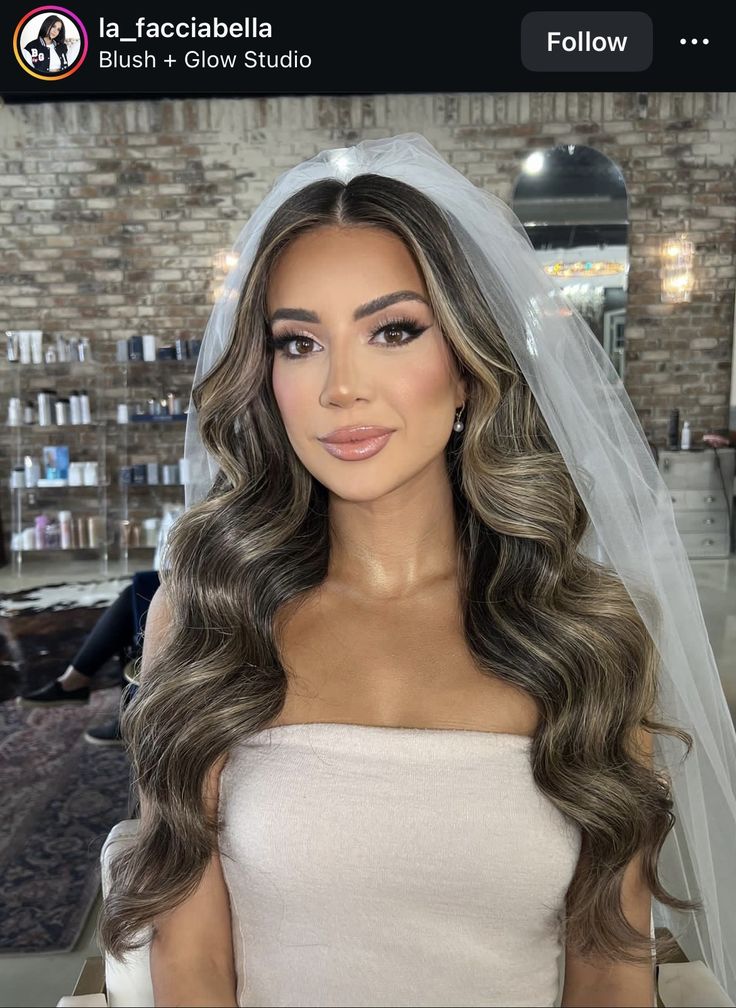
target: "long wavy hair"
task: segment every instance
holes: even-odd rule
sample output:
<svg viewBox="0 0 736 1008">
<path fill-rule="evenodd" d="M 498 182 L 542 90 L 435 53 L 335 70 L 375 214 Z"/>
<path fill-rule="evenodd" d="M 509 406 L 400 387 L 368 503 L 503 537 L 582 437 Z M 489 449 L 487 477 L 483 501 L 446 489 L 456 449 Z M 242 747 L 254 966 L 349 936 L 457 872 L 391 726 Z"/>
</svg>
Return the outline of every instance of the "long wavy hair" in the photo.
<svg viewBox="0 0 736 1008">
<path fill-rule="evenodd" d="M 53 25 L 58 22 L 61 26 L 59 32 L 53 42 L 55 45 L 60 46 L 65 42 L 65 27 L 63 19 L 54 15 L 49 15 L 44 20 L 38 32 L 38 38 L 45 38 Z"/>
<path fill-rule="evenodd" d="M 620 902 L 626 864 L 639 853 L 644 878 L 657 901 L 682 911 L 702 906 L 670 895 L 658 879 L 658 854 L 675 821 L 670 778 L 649 767 L 636 743 L 640 729 L 679 737 L 690 753 L 693 739 L 684 730 L 655 720 L 658 704 L 658 654 L 637 608 L 617 575 L 577 550 L 590 521 L 580 495 L 524 377 L 482 295 L 469 262 L 457 239 L 458 224 L 415 188 L 387 177 L 366 173 L 347 182 L 331 179 L 314 182 L 287 199 L 269 220 L 241 292 L 229 345 L 216 366 L 193 390 L 203 442 L 220 467 L 210 492 L 172 526 L 167 568 L 159 573 L 172 615 L 165 642 L 148 665 L 137 695 L 124 714 L 123 725 L 145 809 L 135 843 L 115 860 L 97 934 L 102 947 L 118 959 L 147 940 L 153 920 L 192 894 L 218 844 L 218 818 L 208 814 L 203 795 L 208 772 L 234 746 L 277 719 L 286 698 L 288 675 L 280 657 L 278 612 L 285 603 L 320 585 L 327 575 L 329 548 L 328 491 L 304 466 L 291 447 L 273 391 L 266 304 L 269 277 L 279 254 L 297 236 L 322 225 L 384 228 L 402 239 L 424 276 L 432 307 L 468 393 L 465 433 L 451 434 L 444 452 L 457 522 L 461 601 L 467 645 L 482 670 L 528 693 L 536 702 L 541 718 L 531 746 L 532 773 L 542 793 L 581 830 L 581 855 L 568 890 L 563 916 L 567 939 L 582 955 L 634 962 L 648 961 L 655 947 L 628 924 Z M 656 954 L 663 961 L 675 945 L 667 932 L 656 939 Z"/>
</svg>

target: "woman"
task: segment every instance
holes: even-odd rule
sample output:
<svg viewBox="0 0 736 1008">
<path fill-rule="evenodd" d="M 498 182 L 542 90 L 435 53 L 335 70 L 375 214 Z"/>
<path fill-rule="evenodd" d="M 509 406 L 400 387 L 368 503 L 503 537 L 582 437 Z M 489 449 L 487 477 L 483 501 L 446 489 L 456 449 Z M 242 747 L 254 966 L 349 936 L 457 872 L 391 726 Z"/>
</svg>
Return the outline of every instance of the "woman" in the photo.
<svg viewBox="0 0 736 1008">
<path fill-rule="evenodd" d="M 641 432 L 616 428 L 619 447 L 632 438 L 619 472 L 605 435 L 579 412 L 577 395 L 596 410 L 616 372 L 579 349 L 580 323 L 546 279 L 508 213 L 447 166 L 425 140 L 409 136 L 321 154 L 280 179 L 235 246 L 241 257 L 205 333 L 190 405 L 188 510 L 173 528 L 145 633 L 140 692 L 124 716 L 143 802 L 137 846 L 118 860 L 100 925 L 100 942 L 118 957 L 153 931 L 151 966 L 156 1003 L 238 1005 L 553 1005 L 564 952 L 563 1005 L 654 1005 L 651 906 L 697 911 L 699 903 L 667 888 L 656 863 L 674 819 L 670 779 L 654 763 L 654 741 L 676 740 L 680 758 L 691 735 L 661 717 L 657 649 L 648 628 L 667 624 L 668 608 L 636 568 L 623 579 L 585 552 L 615 554 L 620 518 L 640 559 L 631 494 L 657 554 L 659 514 L 647 479 L 654 465 Z M 609 527 L 589 533 L 603 488 L 614 511 Z M 599 440 L 609 453 L 576 470 L 574 452 Z M 725 937 L 732 920 L 721 906 L 706 934 Z M 629 415 L 611 391 L 611 415 Z"/>
<path fill-rule="evenodd" d="M 39 30 L 38 37 L 24 46 L 30 62 L 34 69 L 41 73 L 47 74 L 68 69 L 68 47 L 73 46 L 80 41 L 76 38 L 66 39 L 63 21 L 54 15 L 49 15 L 44 20 Z"/>
</svg>

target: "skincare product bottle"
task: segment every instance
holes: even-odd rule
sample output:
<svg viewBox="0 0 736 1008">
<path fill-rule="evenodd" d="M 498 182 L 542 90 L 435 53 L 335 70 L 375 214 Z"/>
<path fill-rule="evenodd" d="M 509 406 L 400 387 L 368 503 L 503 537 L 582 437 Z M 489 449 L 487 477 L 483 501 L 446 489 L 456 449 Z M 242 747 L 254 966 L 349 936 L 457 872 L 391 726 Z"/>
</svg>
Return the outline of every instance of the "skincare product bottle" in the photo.
<svg viewBox="0 0 736 1008">
<path fill-rule="evenodd" d="M 43 334 L 41 330 L 27 331 L 27 335 L 30 342 L 30 361 L 34 364 L 41 364 L 44 362 L 43 351 Z"/>
<path fill-rule="evenodd" d="M 21 402 L 19 398 L 15 397 L 11 397 L 8 402 L 7 423 L 9 427 L 21 426 Z"/>
<path fill-rule="evenodd" d="M 46 541 L 46 528 L 49 522 L 47 516 L 42 514 L 35 517 L 35 548 L 38 550 L 45 549 L 47 544 Z"/>
<path fill-rule="evenodd" d="M 55 421 L 58 426 L 62 426 L 69 423 L 69 405 L 68 400 L 63 397 L 58 397 L 55 402 Z"/>
<path fill-rule="evenodd" d="M 19 330 L 20 364 L 38 363 L 35 359 L 35 355 L 32 355 L 31 331 Z"/>
<path fill-rule="evenodd" d="M 143 346 L 143 360 L 149 362 L 156 361 L 157 344 L 155 335 L 151 334 L 146 334 L 142 336 Z"/>
<path fill-rule="evenodd" d="M 673 409 L 670 413 L 668 426 L 667 439 L 667 449 L 677 449 L 679 445 L 679 409 Z"/>
<path fill-rule="evenodd" d="M 689 450 L 691 446 L 691 430 L 689 421 L 684 421 L 681 439 L 681 444 L 680 446 L 682 450 Z"/>
<path fill-rule="evenodd" d="M 77 425 L 81 424 L 81 403 L 78 389 L 72 389 L 70 393 L 69 402 L 69 422 L 73 425 Z"/>
<path fill-rule="evenodd" d="M 88 542 L 89 546 L 95 548 L 100 545 L 101 537 L 101 520 L 100 516 L 89 516 L 87 520 L 87 528 Z"/>
<path fill-rule="evenodd" d="M 43 388 L 37 395 L 38 407 L 38 422 L 39 426 L 50 426 L 52 422 L 52 398 L 55 394 L 55 390 L 47 388 Z"/>
<path fill-rule="evenodd" d="M 67 510 L 62 510 L 58 512 L 58 520 L 60 528 L 60 544 L 62 549 L 70 549 L 72 545 L 72 518 L 71 511 Z"/>
<path fill-rule="evenodd" d="M 26 488 L 32 488 L 37 486 L 40 475 L 40 467 L 39 463 L 35 461 L 31 455 L 24 455 L 25 483 Z"/>
<path fill-rule="evenodd" d="M 34 405 L 32 400 L 27 400 L 23 412 L 23 420 L 25 425 L 33 425 L 35 421 L 34 418 Z"/>
<path fill-rule="evenodd" d="M 7 361 L 17 363 L 20 358 L 20 348 L 19 331 L 6 331 L 7 343 Z"/>
<path fill-rule="evenodd" d="M 94 486 L 98 485 L 98 463 L 95 461 L 87 461 L 84 466 L 83 478 L 85 486 Z"/>
<path fill-rule="evenodd" d="M 90 403 L 88 393 L 86 389 L 80 389 L 80 396 L 81 418 L 81 424 L 90 424 L 91 420 Z"/>
</svg>

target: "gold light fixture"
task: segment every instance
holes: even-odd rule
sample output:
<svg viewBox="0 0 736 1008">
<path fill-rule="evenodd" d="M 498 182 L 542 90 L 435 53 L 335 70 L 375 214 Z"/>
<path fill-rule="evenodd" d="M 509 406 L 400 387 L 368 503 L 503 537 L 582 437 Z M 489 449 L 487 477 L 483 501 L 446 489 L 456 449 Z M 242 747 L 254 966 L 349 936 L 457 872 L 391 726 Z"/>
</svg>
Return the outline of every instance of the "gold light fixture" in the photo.
<svg viewBox="0 0 736 1008">
<path fill-rule="evenodd" d="M 560 278 L 609 276 L 620 275 L 626 271 L 626 264 L 622 262 L 603 260 L 578 260 L 574 261 L 558 261 L 544 266 L 545 272 L 549 275 Z"/>
<path fill-rule="evenodd" d="M 238 261 L 238 254 L 227 250 L 221 250 L 214 255 L 213 260 L 213 268 L 214 274 L 211 289 L 211 298 L 213 302 L 218 301 L 224 291 L 224 283 L 227 276 Z"/>
<path fill-rule="evenodd" d="M 663 240 L 661 248 L 661 300 L 665 303 L 677 303 L 690 302 L 694 284 L 693 260 L 694 256 L 694 243 L 688 239 L 687 234 L 683 233 L 675 237 Z"/>
</svg>

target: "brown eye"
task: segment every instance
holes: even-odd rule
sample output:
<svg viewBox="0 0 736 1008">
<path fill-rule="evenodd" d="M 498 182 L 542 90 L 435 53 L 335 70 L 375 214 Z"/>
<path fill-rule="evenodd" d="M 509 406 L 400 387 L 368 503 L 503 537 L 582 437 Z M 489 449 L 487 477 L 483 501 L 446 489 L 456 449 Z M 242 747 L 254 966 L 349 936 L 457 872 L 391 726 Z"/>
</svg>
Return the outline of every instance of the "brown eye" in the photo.
<svg viewBox="0 0 736 1008">
<path fill-rule="evenodd" d="M 291 341 L 298 347 L 301 343 L 302 348 L 305 348 L 306 344 L 306 350 L 309 350 L 309 346 L 313 341 L 306 337 L 297 337 Z M 294 355 L 298 356 L 302 356 L 307 355 L 298 352 Z"/>
<path fill-rule="evenodd" d="M 310 345 L 314 344 L 314 340 L 302 334 L 287 333 L 280 336 L 271 336 L 270 342 L 273 347 L 284 359 L 291 360 L 312 355 L 311 352 L 302 352 L 298 350 L 294 353 L 290 349 L 292 345 L 300 344 L 309 351 Z"/>
<path fill-rule="evenodd" d="M 429 326 L 420 326 L 410 320 L 398 320 L 393 322 L 389 322 L 380 327 L 373 335 L 373 340 L 379 339 L 377 345 L 386 348 L 400 348 L 406 346 L 425 331 Z"/>
<path fill-rule="evenodd" d="M 401 341 L 404 330 L 398 325 L 392 325 L 385 328 L 383 331 L 387 339 L 387 343 L 400 343 Z"/>
</svg>

